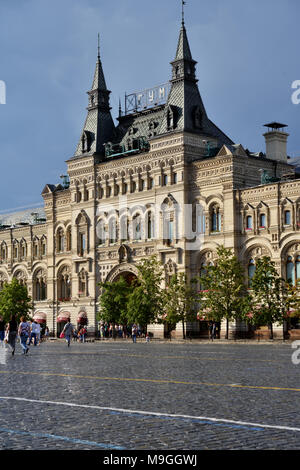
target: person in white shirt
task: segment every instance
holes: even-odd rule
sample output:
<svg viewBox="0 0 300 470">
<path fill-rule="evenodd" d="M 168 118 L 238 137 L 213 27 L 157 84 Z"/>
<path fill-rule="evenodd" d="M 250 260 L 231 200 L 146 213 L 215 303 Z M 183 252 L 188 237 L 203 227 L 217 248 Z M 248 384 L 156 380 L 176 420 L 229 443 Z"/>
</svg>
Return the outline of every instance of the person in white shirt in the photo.
<svg viewBox="0 0 300 470">
<path fill-rule="evenodd" d="M 33 337 L 34 340 L 34 346 L 37 346 L 37 342 L 40 335 L 40 326 L 34 319 L 31 325 L 31 332 L 30 336 L 29 345 L 30 345 Z"/>
</svg>

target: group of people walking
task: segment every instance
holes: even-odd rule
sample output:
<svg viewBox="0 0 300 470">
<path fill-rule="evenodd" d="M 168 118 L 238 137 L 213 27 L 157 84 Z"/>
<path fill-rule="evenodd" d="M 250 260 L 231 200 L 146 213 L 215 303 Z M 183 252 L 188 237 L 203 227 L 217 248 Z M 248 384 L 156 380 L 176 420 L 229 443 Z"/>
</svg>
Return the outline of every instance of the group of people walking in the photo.
<svg viewBox="0 0 300 470">
<path fill-rule="evenodd" d="M 133 342 L 136 342 L 136 337 L 143 337 L 144 333 L 140 325 L 133 324 L 132 326 L 124 325 L 120 325 L 111 323 L 109 324 L 106 322 L 101 322 L 99 326 L 99 337 L 102 339 L 107 339 L 111 338 L 115 339 L 120 338 L 132 338 Z"/>
<path fill-rule="evenodd" d="M 78 331 L 74 329 L 74 328 L 70 321 L 68 321 L 65 325 L 60 335 L 60 338 L 65 338 L 69 348 L 72 337 L 75 342 L 78 338 L 83 344 L 86 340 L 87 334 L 87 330 L 85 326 L 81 326 L 78 330 Z"/>
<path fill-rule="evenodd" d="M 20 342 L 23 352 L 23 354 L 27 354 L 30 346 L 33 340 L 35 346 L 39 345 L 44 335 L 47 337 L 49 334 L 49 329 L 46 327 L 42 329 L 40 324 L 33 320 L 31 322 L 27 321 L 25 316 L 22 316 L 19 323 L 18 322 L 16 316 L 12 315 L 10 320 L 7 324 L 0 315 L 0 341 L 3 346 L 7 344 L 10 348 L 13 356 L 15 354 L 16 342 L 18 336 L 20 338 Z"/>
</svg>

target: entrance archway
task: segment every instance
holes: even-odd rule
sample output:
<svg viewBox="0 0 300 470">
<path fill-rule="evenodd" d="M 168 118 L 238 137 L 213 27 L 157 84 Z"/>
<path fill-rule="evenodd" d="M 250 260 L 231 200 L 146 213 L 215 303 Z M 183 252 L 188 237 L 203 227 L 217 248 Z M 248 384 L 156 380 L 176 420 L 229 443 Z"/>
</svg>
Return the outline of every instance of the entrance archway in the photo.
<svg viewBox="0 0 300 470">
<path fill-rule="evenodd" d="M 133 265 L 128 263 L 124 263 L 117 266 L 112 269 L 107 276 L 105 280 L 105 282 L 114 282 L 120 279 L 120 277 L 123 277 L 128 283 L 130 286 L 138 277 L 138 268 Z"/>
</svg>

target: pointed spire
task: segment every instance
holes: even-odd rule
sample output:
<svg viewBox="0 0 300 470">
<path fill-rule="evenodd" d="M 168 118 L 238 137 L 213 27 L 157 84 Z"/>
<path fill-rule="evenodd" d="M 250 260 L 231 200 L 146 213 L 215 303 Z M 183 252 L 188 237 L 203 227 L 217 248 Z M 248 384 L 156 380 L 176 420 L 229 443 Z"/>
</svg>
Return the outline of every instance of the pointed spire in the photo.
<svg viewBox="0 0 300 470">
<path fill-rule="evenodd" d="M 103 155 L 104 151 L 104 144 L 112 139 L 115 127 L 110 111 L 109 96 L 111 92 L 107 89 L 104 74 L 100 57 L 100 37 L 98 33 L 98 49 L 96 66 L 92 86 L 92 88 L 87 92 L 89 96 L 88 111 L 82 134 L 75 153 L 75 157 L 91 154 Z"/>
<path fill-rule="evenodd" d="M 91 90 L 107 90 L 106 84 L 105 80 L 101 61 L 100 56 L 100 36 L 98 32 L 98 52 L 96 66 L 93 82 Z"/>
<path fill-rule="evenodd" d="M 188 40 L 185 26 L 183 21 L 181 28 L 177 49 L 175 60 L 175 61 L 184 59 L 187 60 L 193 60 Z"/>
</svg>

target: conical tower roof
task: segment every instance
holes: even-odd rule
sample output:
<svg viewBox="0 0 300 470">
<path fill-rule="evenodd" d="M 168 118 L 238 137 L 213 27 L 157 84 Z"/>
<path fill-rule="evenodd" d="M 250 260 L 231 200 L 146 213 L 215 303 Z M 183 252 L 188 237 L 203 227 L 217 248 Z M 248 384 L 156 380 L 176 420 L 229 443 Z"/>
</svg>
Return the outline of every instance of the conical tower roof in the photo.
<svg viewBox="0 0 300 470">
<path fill-rule="evenodd" d="M 107 88 L 100 56 L 99 47 L 98 48 L 98 55 L 96 63 L 95 71 L 91 89 L 87 92 L 89 96 L 89 101 L 87 109 L 88 112 L 81 136 L 74 156 L 75 158 L 92 155 L 104 155 L 104 144 L 109 141 L 112 140 L 115 128 L 110 110 L 109 99 L 110 92 Z"/>
</svg>

